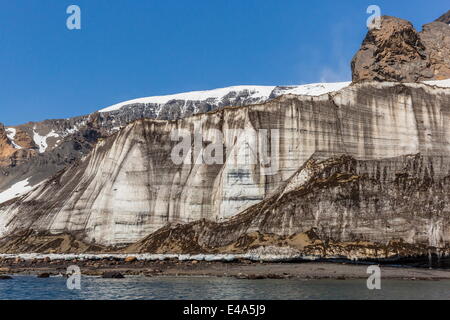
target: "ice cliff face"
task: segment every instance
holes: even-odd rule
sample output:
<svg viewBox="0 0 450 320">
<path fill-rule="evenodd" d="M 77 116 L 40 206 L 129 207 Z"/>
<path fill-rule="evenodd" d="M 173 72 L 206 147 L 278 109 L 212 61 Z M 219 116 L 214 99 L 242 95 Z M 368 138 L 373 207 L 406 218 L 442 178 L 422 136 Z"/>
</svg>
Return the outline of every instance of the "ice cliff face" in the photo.
<svg viewBox="0 0 450 320">
<path fill-rule="evenodd" d="M 305 234 L 313 229 L 316 237 L 330 241 L 369 241 L 379 243 L 400 240 L 413 245 L 431 245 L 444 248 L 448 245 L 450 231 L 448 221 L 447 194 L 450 148 L 450 89 L 420 84 L 385 83 L 357 83 L 337 92 L 317 97 L 286 95 L 258 105 L 222 109 L 181 119 L 169 121 L 145 119 L 133 122 L 114 135 L 101 141 L 89 154 L 18 200 L 13 200 L 0 206 L 0 236 L 5 237 L 31 230 L 35 232 L 76 235 L 85 242 L 108 246 L 131 244 L 149 236 L 136 250 L 175 251 L 229 250 L 252 232 L 272 234 L 282 244 L 290 234 Z M 171 134 L 180 129 L 202 133 L 204 147 L 219 142 L 225 146 L 227 156 L 223 164 L 195 163 L 200 157 L 190 154 L 190 163 L 173 164 L 172 152 L 179 141 L 172 141 Z M 251 143 L 242 139 L 243 128 L 249 132 L 279 132 L 274 136 L 278 144 L 263 153 L 258 138 Z M 244 155 L 253 155 L 257 164 L 238 161 Z M 311 254 L 320 249 L 309 246 Z M 177 236 L 186 238 L 182 246 Z M 268 166 L 276 169 L 268 174 Z"/>
<path fill-rule="evenodd" d="M 25 180 L 29 181 L 30 185 L 34 186 L 71 164 L 90 152 L 97 141 L 114 133 L 135 120 L 145 118 L 167 120 L 174 120 L 232 105 L 237 106 L 244 106 L 264 102 L 286 94 L 295 94 L 315 96 L 335 91 L 348 86 L 348 82 L 341 83 L 322 83 L 297 86 L 239 86 L 210 90 L 136 99 L 120 103 L 103 109 L 93 114 L 66 119 L 48 120 L 36 123 L 29 123 L 14 127 L 0 128 L 0 198 L 4 198 L 6 194 L 11 194 L 14 185 Z"/>
</svg>

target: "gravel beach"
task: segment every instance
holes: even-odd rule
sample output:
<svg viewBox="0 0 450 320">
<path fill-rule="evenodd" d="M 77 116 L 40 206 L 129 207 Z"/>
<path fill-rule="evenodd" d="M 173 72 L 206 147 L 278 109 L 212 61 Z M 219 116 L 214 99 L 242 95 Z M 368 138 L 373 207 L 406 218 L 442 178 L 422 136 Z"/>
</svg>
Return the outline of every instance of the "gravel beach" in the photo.
<svg viewBox="0 0 450 320">
<path fill-rule="evenodd" d="M 288 279 L 292 278 L 303 279 L 359 279 L 368 277 L 367 269 L 369 265 L 345 263 L 311 262 L 297 263 L 263 263 L 247 261 L 223 262 L 191 261 L 166 260 L 160 261 L 146 261 L 130 259 L 72 260 L 34 260 L 4 259 L 0 260 L 0 274 L 4 275 L 19 274 L 46 274 L 53 275 L 66 274 L 68 266 L 75 265 L 79 267 L 83 275 L 100 276 L 109 272 L 120 273 L 124 275 L 169 276 L 200 276 L 233 277 L 245 279 Z M 383 278 L 388 279 L 431 280 L 450 279 L 450 270 L 404 267 L 381 265 L 381 274 Z"/>
</svg>

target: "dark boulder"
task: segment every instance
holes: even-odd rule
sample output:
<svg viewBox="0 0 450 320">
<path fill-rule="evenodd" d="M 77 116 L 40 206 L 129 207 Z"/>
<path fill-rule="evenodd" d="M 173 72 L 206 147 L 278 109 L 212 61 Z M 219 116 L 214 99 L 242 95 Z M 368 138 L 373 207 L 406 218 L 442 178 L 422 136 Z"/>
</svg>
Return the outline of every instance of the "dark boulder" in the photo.
<svg viewBox="0 0 450 320">
<path fill-rule="evenodd" d="M 39 278 L 49 278 L 50 276 L 50 274 L 48 273 L 42 273 L 37 276 Z"/>
<path fill-rule="evenodd" d="M 109 271 L 111 272 L 105 272 L 102 274 L 102 278 L 109 279 L 120 279 L 125 278 L 124 275 L 119 272 Z"/>
</svg>

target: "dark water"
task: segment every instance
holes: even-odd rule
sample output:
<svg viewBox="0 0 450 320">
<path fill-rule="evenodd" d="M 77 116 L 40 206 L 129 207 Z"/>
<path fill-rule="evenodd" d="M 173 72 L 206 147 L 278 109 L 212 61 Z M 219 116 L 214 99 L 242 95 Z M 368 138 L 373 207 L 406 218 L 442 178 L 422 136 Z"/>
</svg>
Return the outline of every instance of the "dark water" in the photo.
<svg viewBox="0 0 450 320">
<path fill-rule="evenodd" d="M 44 279 L 38 279 L 34 276 L 14 276 L 14 280 L 6 280 L 0 281 L 0 299 L 35 299 L 65 300 L 76 299 L 173 299 L 211 299 L 215 300 L 226 299 L 240 300 L 251 299 L 267 299 L 271 300 L 284 299 L 302 300 L 307 299 L 395 299 L 450 299 L 450 281 L 412 281 L 388 280 L 382 281 L 382 289 L 372 291 L 367 289 L 365 280 L 242 280 L 230 278 L 161 278 L 129 277 L 125 279 L 103 279 L 96 277 L 83 277 L 81 283 L 81 290 L 68 290 L 66 284 L 66 279 L 61 277 L 55 277 Z"/>
</svg>

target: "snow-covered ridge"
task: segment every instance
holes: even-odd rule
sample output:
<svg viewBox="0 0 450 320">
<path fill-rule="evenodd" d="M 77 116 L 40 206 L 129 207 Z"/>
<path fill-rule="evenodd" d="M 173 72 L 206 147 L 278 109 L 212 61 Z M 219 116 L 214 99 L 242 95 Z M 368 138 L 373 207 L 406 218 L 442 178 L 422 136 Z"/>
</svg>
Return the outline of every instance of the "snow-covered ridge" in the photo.
<svg viewBox="0 0 450 320">
<path fill-rule="evenodd" d="M 352 82 L 339 82 L 335 83 L 319 83 L 309 84 L 291 87 L 288 89 L 283 90 L 279 93 L 281 94 L 305 95 L 310 96 L 318 96 L 332 92 L 336 92 L 349 86 Z"/>
<path fill-rule="evenodd" d="M 444 88 L 450 88 L 450 79 L 445 79 L 447 80 L 439 80 L 425 81 L 424 83 L 429 85 L 436 86 Z"/>
<path fill-rule="evenodd" d="M 248 92 L 251 97 L 256 99 L 267 100 L 272 92 L 275 88 L 275 86 L 234 86 L 230 87 L 203 91 L 196 91 L 176 94 L 161 96 L 155 96 L 135 99 L 119 103 L 101 110 L 98 112 L 108 112 L 117 110 L 127 105 L 134 104 L 165 104 L 173 100 L 192 101 L 221 100 L 226 96 L 234 92 Z"/>
<path fill-rule="evenodd" d="M 135 104 L 154 104 L 161 105 L 169 103 L 171 101 L 189 101 L 193 102 L 202 101 L 219 102 L 227 98 L 232 102 L 234 98 L 243 94 L 247 94 L 249 99 L 253 100 L 257 103 L 267 101 L 272 97 L 276 97 L 285 94 L 308 95 L 316 96 L 339 90 L 348 86 L 352 82 L 341 82 L 339 83 L 321 83 L 293 86 L 285 86 L 281 87 L 273 86 L 235 86 L 223 88 L 204 91 L 196 91 L 169 95 L 161 96 L 155 96 L 136 99 L 123 102 L 110 106 L 99 111 L 100 112 L 109 112 L 118 110 L 125 106 Z"/>
<path fill-rule="evenodd" d="M 341 90 L 349 86 L 352 82 L 337 82 L 335 83 L 318 83 L 290 86 L 234 86 L 210 90 L 189 92 L 160 96 L 155 96 L 140 98 L 122 102 L 105 108 L 100 110 L 101 113 L 116 111 L 126 106 L 136 104 L 153 104 L 161 106 L 172 101 L 197 102 L 202 102 L 206 101 L 212 104 L 217 104 L 226 99 L 232 103 L 239 97 L 246 96 L 246 99 L 253 101 L 253 103 L 260 103 L 279 96 L 288 94 L 312 96 L 317 96 Z M 445 80 L 429 81 L 424 82 L 425 84 L 448 88 L 450 87 L 450 79 Z"/>
</svg>

